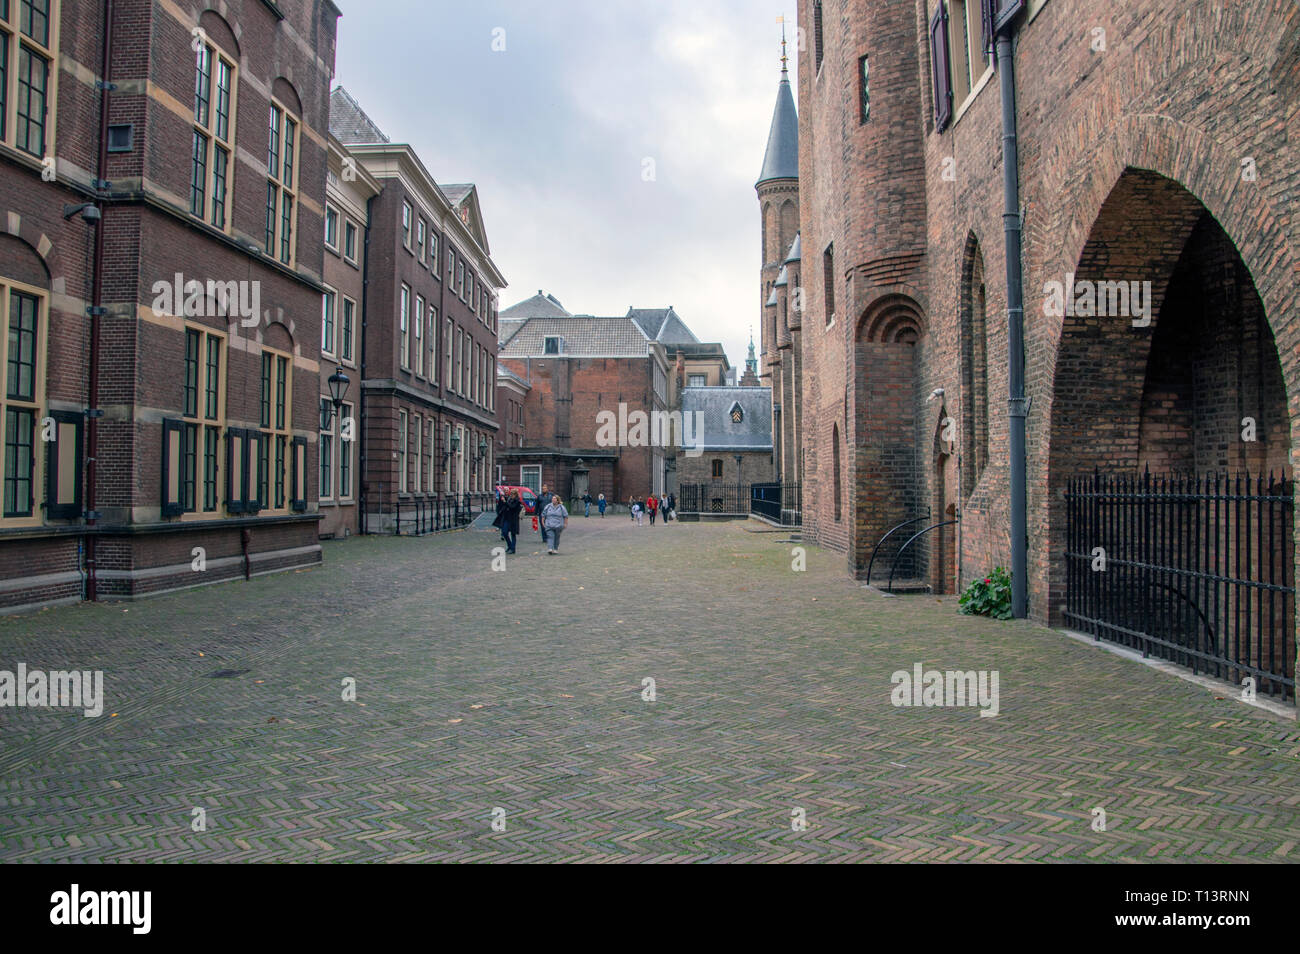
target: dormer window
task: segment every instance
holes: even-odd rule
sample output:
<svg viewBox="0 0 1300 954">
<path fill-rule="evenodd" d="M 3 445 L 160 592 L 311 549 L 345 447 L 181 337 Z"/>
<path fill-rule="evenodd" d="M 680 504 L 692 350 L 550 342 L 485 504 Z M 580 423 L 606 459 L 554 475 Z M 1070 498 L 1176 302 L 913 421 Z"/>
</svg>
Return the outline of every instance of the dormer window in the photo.
<svg viewBox="0 0 1300 954">
<path fill-rule="evenodd" d="M 743 410 L 737 401 L 732 406 L 729 412 L 730 420 L 735 424 L 739 424 L 743 422 L 744 416 Z"/>
<path fill-rule="evenodd" d="M 557 355 L 563 353 L 563 338 L 559 336 L 546 336 L 544 344 L 544 353 L 548 355 Z"/>
</svg>

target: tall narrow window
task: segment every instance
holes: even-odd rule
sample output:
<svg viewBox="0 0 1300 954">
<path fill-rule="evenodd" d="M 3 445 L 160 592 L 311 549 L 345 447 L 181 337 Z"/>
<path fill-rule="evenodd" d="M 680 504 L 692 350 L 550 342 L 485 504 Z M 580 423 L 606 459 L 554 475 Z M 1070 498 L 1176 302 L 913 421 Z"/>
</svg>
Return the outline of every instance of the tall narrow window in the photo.
<svg viewBox="0 0 1300 954">
<path fill-rule="evenodd" d="M 834 518 L 837 522 L 842 520 L 842 498 L 840 433 L 837 424 L 833 424 L 832 439 L 833 492 L 834 496 Z"/>
<path fill-rule="evenodd" d="M 934 120 L 936 132 L 944 132 L 951 120 L 954 106 L 951 61 L 948 42 L 948 17 L 943 0 L 940 0 L 930 20 L 929 32 L 934 100 Z"/>
<path fill-rule="evenodd" d="M 330 430 L 322 430 L 319 436 L 319 472 L 318 495 L 323 501 L 333 497 L 333 431 L 332 426 Z M 333 410 L 329 398 L 324 397 L 320 399 L 321 420 L 331 420 Z"/>
<path fill-rule="evenodd" d="M 823 291 L 825 307 L 825 320 L 828 325 L 835 319 L 835 286 L 836 280 L 834 262 L 834 253 L 833 242 L 823 252 Z"/>
<path fill-rule="evenodd" d="M 289 410 L 292 405 L 292 367 L 290 355 L 267 349 L 262 354 L 261 418 L 258 445 L 258 498 L 264 508 L 285 512 L 288 507 L 288 495 L 291 416 Z"/>
<path fill-rule="evenodd" d="M 179 508 L 181 513 L 213 513 L 219 508 L 218 457 L 221 435 L 224 430 L 224 337 L 201 327 L 186 327 L 182 419 L 180 424 L 179 487 Z"/>
<path fill-rule="evenodd" d="M 426 226 L 424 219 L 420 218 L 417 224 L 416 255 L 418 260 L 422 265 L 425 260 Z"/>
<path fill-rule="evenodd" d="M 439 237 L 437 232 L 431 229 L 429 237 L 429 262 L 431 269 L 435 275 L 440 274 L 439 269 Z"/>
<path fill-rule="evenodd" d="M 869 75 L 869 57 L 865 55 L 859 58 L 859 119 L 861 125 L 869 122 L 870 114 Z"/>
<path fill-rule="evenodd" d="M 45 327 L 45 298 L 35 291 L 0 285 L 0 298 L 7 332 L 0 344 L 4 351 L 6 382 L 0 427 L 3 431 L 4 464 L 3 485 L 3 517 L 6 522 L 24 523 L 38 520 L 35 497 L 40 461 L 37 452 L 42 390 L 41 378 L 43 370 L 38 364 Z"/>
<path fill-rule="evenodd" d="M 335 348 L 335 324 L 336 296 L 333 291 L 325 291 L 322 296 L 322 328 L 321 349 L 324 354 L 333 355 Z"/>
<path fill-rule="evenodd" d="M 332 249 L 338 249 L 338 236 L 339 214 L 336 210 L 327 205 L 325 216 L 325 234 L 324 238 L 326 246 Z"/>
<path fill-rule="evenodd" d="M 346 362 L 352 361 L 354 352 L 354 330 L 355 302 L 351 299 L 344 297 L 342 301 L 342 314 L 339 357 Z"/>
<path fill-rule="evenodd" d="M 423 319 L 425 308 L 425 301 L 422 295 L 416 295 L 415 310 L 412 316 L 413 336 L 413 347 L 415 363 L 414 373 L 422 376 L 424 372 L 424 353 L 422 329 L 424 324 Z"/>
<path fill-rule="evenodd" d="M 429 351 L 428 359 L 429 379 L 432 383 L 436 383 L 438 370 L 437 361 L 437 341 L 439 332 L 438 313 L 436 307 L 430 306 L 428 314 L 428 323 L 427 344 Z"/>
<path fill-rule="evenodd" d="M 463 380 L 463 363 L 465 337 L 463 331 L 457 326 L 456 335 L 456 351 L 455 355 L 456 365 L 456 371 L 453 388 L 458 393 L 463 395 L 464 391 Z"/>
<path fill-rule="evenodd" d="M 347 499 L 352 497 L 352 461 L 354 440 L 343 439 L 343 435 L 348 432 L 340 429 L 338 476 L 338 498 Z M 352 405 L 345 403 L 340 406 L 338 415 L 336 415 L 338 426 L 342 428 L 342 422 L 352 418 L 353 410 Z"/>
<path fill-rule="evenodd" d="M 231 158 L 233 146 L 232 100 L 236 65 L 212 42 L 202 42 L 196 53 L 195 85 L 192 142 L 190 213 L 222 231 L 228 230 Z"/>
<path fill-rule="evenodd" d="M 455 345 L 454 338 L 454 322 L 448 317 L 446 324 L 444 342 L 445 370 L 443 382 L 443 388 L 450 390 L 454 390 L 453 365 L 453 358 Z"/>
<path fill-rule="evenodd" d="M 424 432 L 422 419 L 420 415 L 415 415 L 413 421 L 414 447 L 414 471 L 412 485 L 412 491 L 418 493 L 423 489 L 423 436 Z"/>
<path fill-rule="evenodd" d="M 295 257 L 293 234 L 296 220 L 296 180 L 298 120 L 279 103 L 273 100 L 270 110 L 269 120 L 266 234 L 266 252 L 285 264 L 293 265 Z"/>
<path fill-rule="evenodd" d="M 817 72 L 820 71 L 824 55 L 823 28 L 823 5 L 822 0 L 815 0 L 813 6 L 815 67 Z"/>
<path fill-rule="evenodd" d="M 398 492 L 404 494 L 408 492 L 408 468 L 409 464 L 408 455 L 408 412 L 404 409 L 399 409 L 398 416 L 398 432 L 397 436 L 398 446 Z"/>
<path fill-rule="evenodd" d="M 410 331 L 409 322 L 410 300 L 410 288 L 403 283 L 400 294 L 399 335 L 400 341 L 400 362 L 402 369 L 410 370 Z"/>
<path fill-rule="evenodd" d="M 412 208 L 409 202 L 404 201 L 402 205 L 401 216 L 401 220 L 403 236 L 403 244 L 407 249 L 411 249 L 411 236 Z"/>
</svg>

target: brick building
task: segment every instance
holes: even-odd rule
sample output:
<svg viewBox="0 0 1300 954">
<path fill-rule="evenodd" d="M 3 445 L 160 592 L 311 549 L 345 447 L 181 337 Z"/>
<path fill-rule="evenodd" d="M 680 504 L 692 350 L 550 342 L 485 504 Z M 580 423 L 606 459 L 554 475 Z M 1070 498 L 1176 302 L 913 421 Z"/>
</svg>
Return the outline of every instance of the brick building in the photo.
<svg viewBox="0 0 1300 954">
<path fill-rule="evenodd" d="M 411 519 L 433 507 L 463 508 L 472 500 L 476 508 L 492 490 L 497 455 L 497 295 L 505 280 L 492 259 L 475 186 L 471 184 L 438 185 L 410 146 L 390 142 L 346 91 L 338 87 L 331 97 L 331 130 L 357 164 L 381 189 L 369 202 L 370 225 L 366 239 L 360 354 L 359 504 L 364 532 L 392 532 L 398 512 Z"/>
<path fill-rule="evenodd" d="M 821 544 L 845 552 L 848 571 L 859 574 L 881 533 L 908 518 L 957 519 L 920 547 L 914 573 L 944 593 L 1010 559 L 1007 274 L 1004 221 L 1001 83 L 1013 77 L 992 54 L 991 24 L 1001 24 L 1014 40 L 1014 84 L 1025 313 L 1023 357 L 1027 392 L 1029 613 L 1062 624 L 1070 590 L 1068 481 L 1081 473 L 1266 471 L 1291 477 L 1291 416 L 1300 411 L 1299 234 L 1294 210 L 1300 175 L 1293 137 L 1300 94 L 1300 8 L 1288 0 L 1233 5 L 1201 0 L 1173 5 L 1155 0 L 800 0 L 798 17 L 809 41 L 798 67 L 801 254 L 816 263 L 804 290 L 805 527 Z M 1270 585 L 1286 590 L 1295 584 L 1288 483 L 1281 537 L 1269 536 L 1269 558 L 1284 566 Z M 1196 519 L 1205 523 L 1198 547 L 1225 535 L 1223 517 L 1199 504 L 1160 526 L 1191 534 Z M 1191 579 L 1179 568 L 1172 592 L 1203 616 L 1211 638 L 1227 639 L 1217 608 L 1178 581 Z M 1294 617 L 1277 651 L 1294 672 Z M 1246 574 L 1269 561 L 1246 555 Z"/>
<path fill-rule="evenodd" d="M 772 481 L 775 475 L 771 421 L 772 391 L 768 388 L 755 385 L 705 386 L 689 387 L 683 391 L 681 404 L 683 412 L 697 415 L 702 427 L 696 445 L 697 453 L 678 455 L 677 470 L 682 485 L 694 484 L 708 487 L 741 486 Z M 709 493 L 705 490 L 700 507 L 707 509 Z M 742 493 L 736 500 L 744 505 L 748 502 Z"/>
<path fill-rule="evenodd" d="M 0 63 L 9 63 L 0 129 L 0 201 L 5 209 L 0 264 L 10 385 L 4 402 L 5 504 L 0 522 L 0 605 L 6 609 L 91 598 L 125 598 L 319 562 L 314 487 L 328 95 L 338 11 L 329 1 L 274 3 L 234 0 L 199 13 L 162 0 L 118 0 L 106 26 L 105 5 L 76 0 L 33 0 L 0 5 Z"/>
<path fill-rule="evenodd" d="M 317 491 L 321 518 L 319 531 L 322 538 L 342 537 L 360 532 L 359 491 L 358 401 L 366 289 L 367 253 L 372 200 L 383 187 L 332 134 L 329 139 L 329 165 L 326 185 L 324 291 L 321 304 L 320 419 Z"/>
<path fill-rule="evenodd" d="M 580 498 L 583 492 L 604 493 L 611 502 L 625 502 L 629 495 L 664 491 L 671 447 L 652 442 L 648 427 L 639 436 L 628 425 L 634 413 L 665 413 L 669 407 L 669 368 L 663 343 L 653 339 L 661 329 L 630 315 L 616 318 L 572 315 L 553 298 L 540 293 L 501 312 L 500 366 L 524 382 L 527 388 L 523 405 L 525 446 L 507 449 L 502 463 L 505 482 L 540 488 L 543 483 L 569 500 Z M 601 443 L 601 412 L 611 413 L 622 427 L 614 442 Z"/>
</svg>

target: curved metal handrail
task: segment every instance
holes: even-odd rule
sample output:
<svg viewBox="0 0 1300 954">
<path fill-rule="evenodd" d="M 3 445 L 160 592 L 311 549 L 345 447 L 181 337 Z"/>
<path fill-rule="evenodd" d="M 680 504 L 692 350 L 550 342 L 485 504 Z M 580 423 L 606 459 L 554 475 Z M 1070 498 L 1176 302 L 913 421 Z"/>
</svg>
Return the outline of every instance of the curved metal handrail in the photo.
<svg viewBox="0 0 1300 954">
<path fill-rule="evenodd" d="M 928 511 L 926 515 L 903 522 L 890 529 L 878 542 L 873 550 L 869 563 L 868 572 L 866 578 L 868 585 L 871 580 L 871 571 L 874 565 L 874 561 L 881 545 L 891 536 L 896 532 L 901 529 L 912 524 L 930 519 L 930 515 Z"/>
<path fill-rule="evenodd" d="M 909 546 L 917 539 L 932 530 L 945 526 L 958 523 L 958 519 L 953 519 L 935 524 L 920 531 L 907 540 L 899 550 L 895 557 L 894 562 L 891 566 L 891 570 L 887 587 L 887 592 L 892 593 L 892 582 L 898 561 Z"/>
</svg>

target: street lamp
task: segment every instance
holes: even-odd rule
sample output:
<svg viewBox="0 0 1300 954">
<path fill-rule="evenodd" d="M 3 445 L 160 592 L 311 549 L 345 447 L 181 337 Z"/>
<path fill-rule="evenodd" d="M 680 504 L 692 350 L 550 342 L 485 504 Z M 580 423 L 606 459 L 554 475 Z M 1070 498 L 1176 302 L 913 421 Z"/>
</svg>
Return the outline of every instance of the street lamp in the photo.
<svg viewBox="0 0 1300 954">
<path fill-rule="evenodd" d="M 343 403 L 351 380 L 340 370 L 336 370 L 327 380 L 330 394 L 330 404 L 322 404 L 321 425 L 321 430 L 330 430 L 335 414 Z"/>
</svg>

